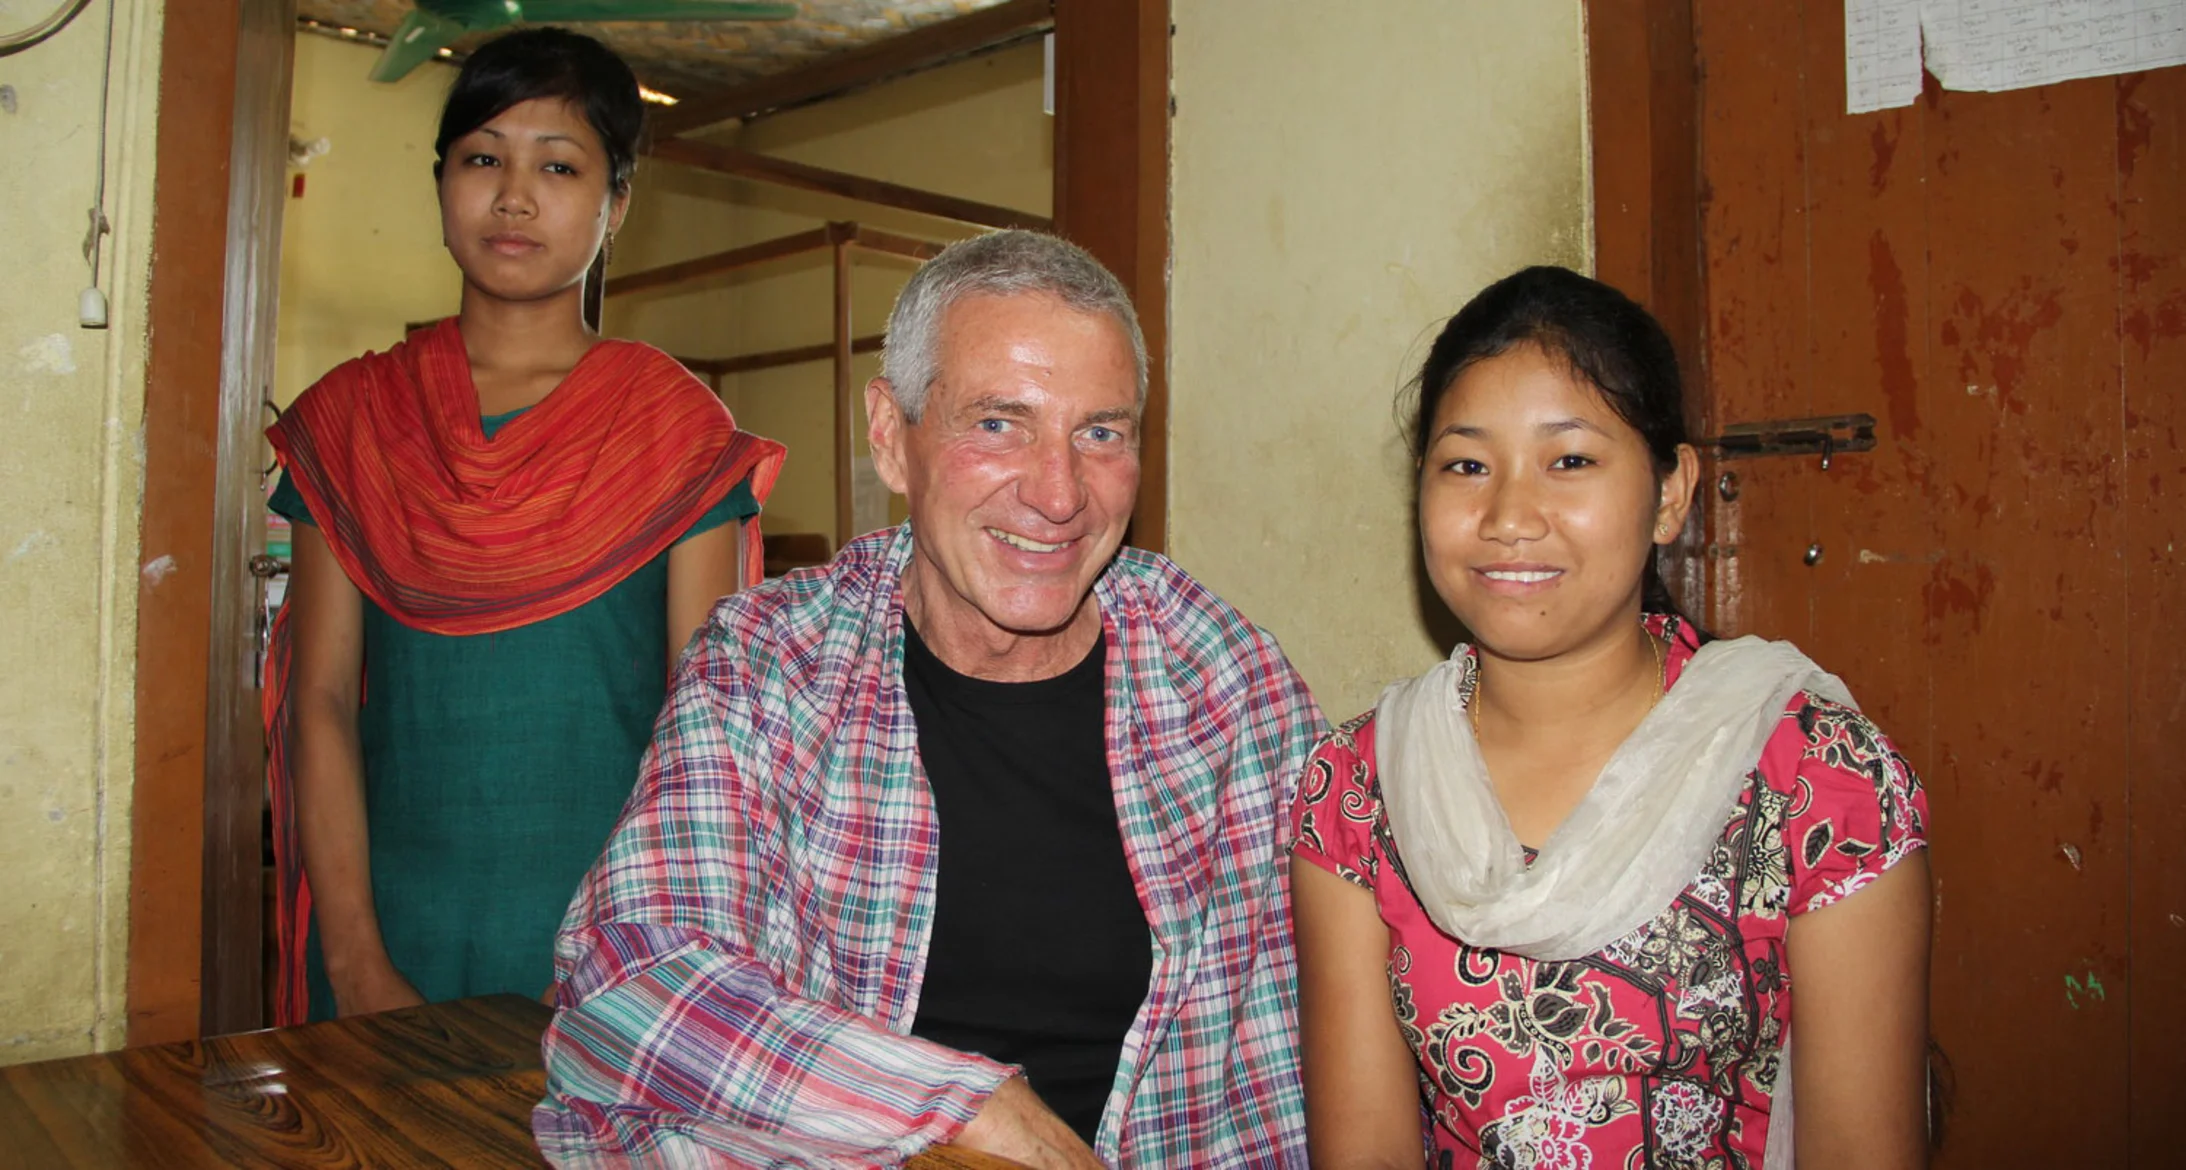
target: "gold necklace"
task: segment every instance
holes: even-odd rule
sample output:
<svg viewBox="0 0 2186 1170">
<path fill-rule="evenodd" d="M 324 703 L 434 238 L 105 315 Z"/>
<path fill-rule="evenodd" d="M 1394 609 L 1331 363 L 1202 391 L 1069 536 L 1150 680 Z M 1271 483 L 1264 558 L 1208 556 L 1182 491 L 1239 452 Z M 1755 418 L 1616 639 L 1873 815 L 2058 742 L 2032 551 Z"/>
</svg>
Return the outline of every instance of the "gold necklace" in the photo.
<svg viewBox="0 0 2186 1170">
<path fill-rule="evenodd" d="M 1657 665 L 1658 687 L 1650 703 L 1650 713 L 1666 691 L 1666 654 L 1662 639 L 1646 631 L 1646 640 L 1650 646 Z M 1466 708 L 1476 743 L 1480 742 L 1481 736 L 1479 716 L 1481 681 L 1476 657 L 1475 674 L 1472 693 L 1467 703 Z"/>
</svg>

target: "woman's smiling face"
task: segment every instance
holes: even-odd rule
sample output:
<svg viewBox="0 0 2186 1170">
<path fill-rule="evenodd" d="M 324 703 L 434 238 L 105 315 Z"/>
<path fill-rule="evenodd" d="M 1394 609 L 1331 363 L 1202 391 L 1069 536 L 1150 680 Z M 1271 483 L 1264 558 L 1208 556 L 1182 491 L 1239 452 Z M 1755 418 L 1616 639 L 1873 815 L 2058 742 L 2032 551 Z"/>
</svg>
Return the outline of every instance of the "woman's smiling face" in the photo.
<svg viewBox="0 0 2186 1170">
<path fill-rule="evenodd" d="M 620 223 L 627 199 L 610 191 L 610 166 L 598 134 L 575 105 L 557 99 L 533 99 L 516 104 L 450 144 L 439 187 L 444 234 L 448 248 L 470 284 L 496 298 L 518 301 L 535 300 L 561 292 L 582 280 L 607 232 Z"/>
<path fill-rule="evenodd" d="M 1681 528 L 1690 486 L 1664 480 L 1644 440 L 1567 361 L 1529 342 L 1473 363 L 1459 372 L 1436 406 L 1420 465 L 1419 516 L 1426 569 L 1440 597 L 1486 650 L 1517 661 L 1549 659 L 1637 621 L 1647 558 Z"/>
</svg>

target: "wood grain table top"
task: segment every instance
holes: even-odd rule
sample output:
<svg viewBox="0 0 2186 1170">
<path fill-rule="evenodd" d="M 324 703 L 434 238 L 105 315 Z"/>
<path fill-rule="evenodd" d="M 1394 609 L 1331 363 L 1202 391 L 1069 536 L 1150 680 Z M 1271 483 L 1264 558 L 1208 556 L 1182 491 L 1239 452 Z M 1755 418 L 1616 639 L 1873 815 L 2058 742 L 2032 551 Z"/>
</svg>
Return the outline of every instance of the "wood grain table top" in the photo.
<svg viewBox="0 0 2186 1170">
<path fill-rule="evenodd" d="M 551 1013 L 535 1000 L 508 995 L 443 1003 L 330 1022 L 0 1068 L 0 1165 L 56 1170 L 190 1170 L 219 1167 L 307 1170 L 318 1167 L 538 1167 L 544 1165 L 531 1136 L 530 1114 L 545 1090 L 538 1043 Z M 941 1147 L 911 1160 L 911 1170 L 1002 1170 L 1014 1163 Z"/>
</svg>

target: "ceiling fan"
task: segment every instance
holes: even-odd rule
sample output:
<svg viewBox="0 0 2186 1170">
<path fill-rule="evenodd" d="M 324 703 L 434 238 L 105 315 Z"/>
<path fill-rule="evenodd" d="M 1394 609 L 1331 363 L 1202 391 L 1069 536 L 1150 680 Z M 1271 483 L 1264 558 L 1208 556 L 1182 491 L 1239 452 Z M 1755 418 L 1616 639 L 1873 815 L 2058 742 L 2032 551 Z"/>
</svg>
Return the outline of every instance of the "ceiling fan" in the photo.
<svg viewBox="0 0 2186 1170">
<path fill-rule="evenodd" d="M 746 2 L 742 0 L 415 0 L 415 7 L 399 25 L 370 74 L 371 81 L 395 82 L 463 35 L 519 23 L 565 23 L 615 21 L 776 21 L 792 19 L 798 14 L 798 4 L 782 2 Z"/>
</svg>

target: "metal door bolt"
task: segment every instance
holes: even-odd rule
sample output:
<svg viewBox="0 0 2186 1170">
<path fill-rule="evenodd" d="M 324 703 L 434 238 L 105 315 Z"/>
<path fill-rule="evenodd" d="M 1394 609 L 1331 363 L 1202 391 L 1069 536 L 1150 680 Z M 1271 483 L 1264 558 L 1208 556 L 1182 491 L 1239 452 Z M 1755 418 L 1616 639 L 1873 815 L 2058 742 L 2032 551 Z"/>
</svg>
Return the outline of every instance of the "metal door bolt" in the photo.
<svg viewBox="0 0 2186 1170">
<path fill-rule="evenodd" d="M 1802 557 L 1804 564 L 1811 567 L 1820 563 L 1823 558 L 1824 552 L 1823 546 L 1819 541 L 1810 543 Z"/>
<path fill-rule="evenodd" d="M 1740 490 L 1739 480 L 1735 472 L 1726 471 L 1719 477 L 1716 486 L 1720 498 L 1726 502 L 1734 501 L 1739 498 Z"/>
</svg>

